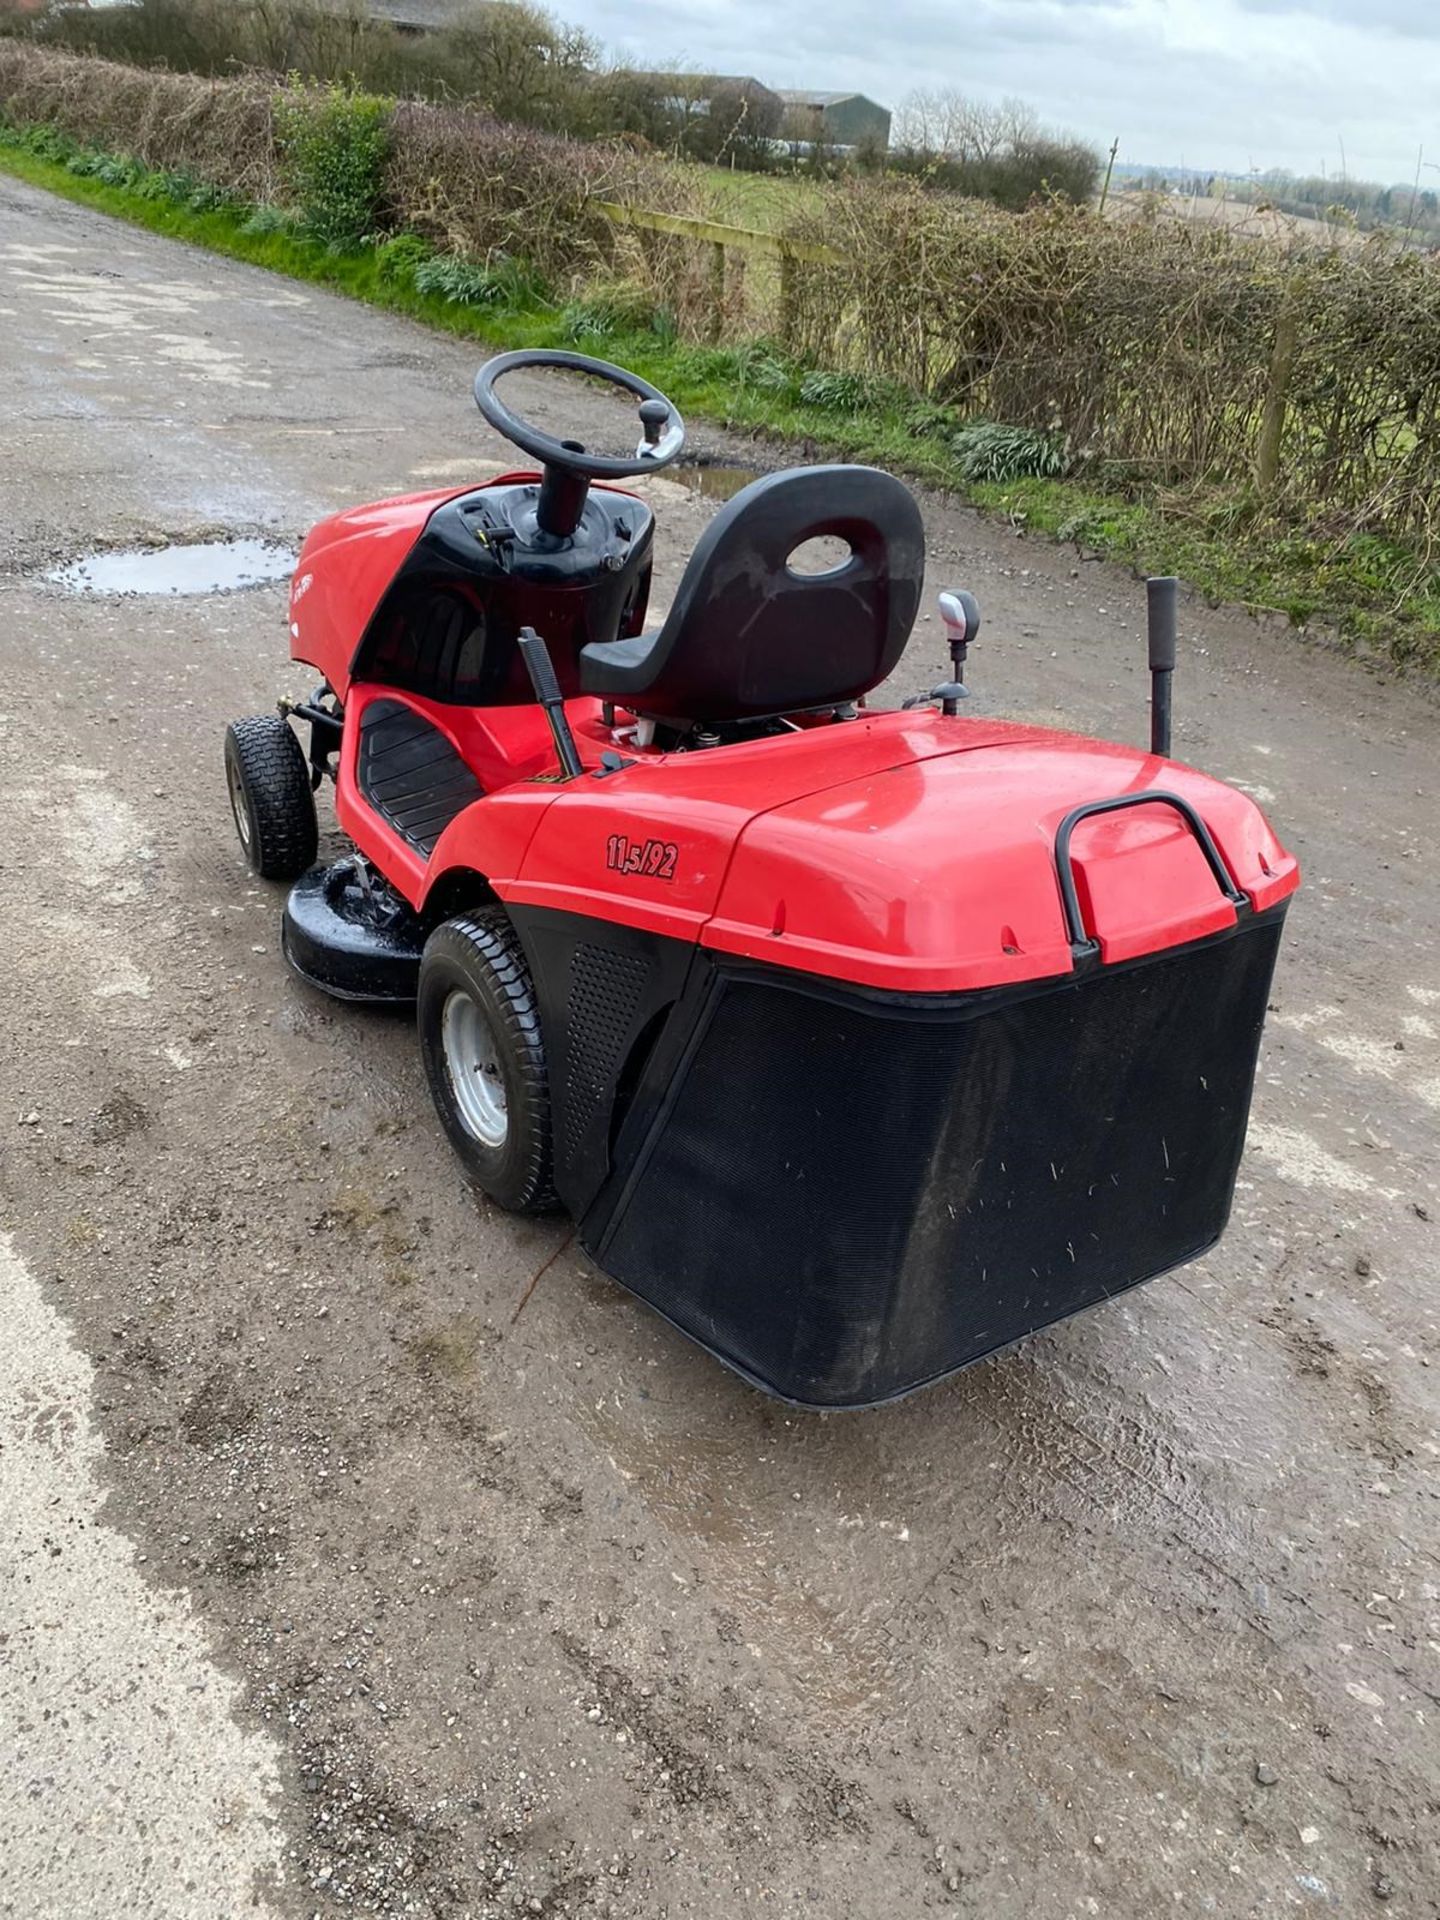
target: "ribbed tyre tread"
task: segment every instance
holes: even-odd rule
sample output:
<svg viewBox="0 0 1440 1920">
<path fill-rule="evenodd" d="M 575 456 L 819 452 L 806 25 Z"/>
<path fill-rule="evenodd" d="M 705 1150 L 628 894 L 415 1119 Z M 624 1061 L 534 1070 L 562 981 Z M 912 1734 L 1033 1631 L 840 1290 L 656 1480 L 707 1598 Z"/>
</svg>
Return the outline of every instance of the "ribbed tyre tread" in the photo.
<svg viewBox="0 0 1440 1920">
<path fill-rule="evenodd" d="M 262 879 L 295 880 L 314 864 L 318 848 L 318 827 L 309 767 L 299 741 L 286 720 L 277 714 L 248 717 L 232 722 L 226 731 L 225 754 L 227 777 L 237 771 L 250 826 L 250 844 L 241 843 L 251 867 Z"/>
<path fill-rule="evenodd" d="M 422 956 L 418 991 L 417 1018 L 425 1068 L 437 1111 L 470 1179 L 496 1203 L 513 1212 L 530 1214 L 552 1210 L 557 1203 L 552 1181 L 553 1142 L 547 1066 L 538 1005 L 518 937 L 503 909 L 457 917 L 432 932 Z M 499 1037 L 501 1067 L 506 1084 L 509 1130 L 503 1147 L 484 1147 L 460 1121 L 451 1090 L 442 1037 L 442 1016 L 448 994 L 458 986 L 482 1002 Z"/>
</svg>

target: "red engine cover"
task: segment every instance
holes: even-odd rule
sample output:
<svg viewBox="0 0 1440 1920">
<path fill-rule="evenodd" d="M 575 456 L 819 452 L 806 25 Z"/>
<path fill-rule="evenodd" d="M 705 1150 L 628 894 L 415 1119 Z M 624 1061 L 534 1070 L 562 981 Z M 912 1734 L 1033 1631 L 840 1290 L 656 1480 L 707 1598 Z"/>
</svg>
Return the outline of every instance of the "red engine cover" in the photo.
<svg viewBox="0 0 1440 1920">
<path fill-rule="evenodd" d="M 1075 806 L 1160 787 L 1188 801 L 1207 825 L 1230 874 L 1258 911 L 1289 895 L 1299 874 L 1252 800 L 1219 782 L 1140 750 L 998 722 L 954 720 L 923 712 L 875 714 L 847 724 L 708 752 L 643 757 L 617 774 L 559 784 L 524 781 L 468 808 L 440 839 L 423 884 L 455 866 L 484 873 L 506 901 L 609 920 L 799 970 L 898 991 L 955 992 L 1067 973 L 1074 963 L 1057 877 L 1055 844 L 1058 825 Z M 1081 822 L 1071 849 L 1083 924 L 1108 963 L 1152 953 L 1223 929 L 1236 918 L 1187 824 L 1158 803 Z M 413 896 L 420 876 L 414 867 L 396 876 Z M 577 727 L 590 765 L 595 760 L 584 724 Z"/>
<path fill-rule="evenodd" d="M 1056 833 L 1066 814 L 1079 805 L 1157 787 L 1189 801 L 1209 827 L 1229 871 L 1258 910 L 1292 892 L 1299 874 L 1251 801 L 1214 780 L 1138 750 L 999 725 L 975 728 L 965 749 L 892 767 L 771 810 L 745 829 L 702 943 L 717 949 L 879 987 L 918 992 L 974 989 L 1068 972 L 1074 963 L 1057 878 Z M 1193 831 L 1172 808 L 1158 803 L 1080 822 L 1071 852 L 1085 933 L 1097 940 L 1105 964 L 1130 959 L 1204 937 L 1235 924 L 1235 907 L 1220 889 Z"/>
<path fill-rule="evenodd" d="M 504 900 L 599 918 L 856 984 L 924 993 L 964 991 L 1070 972 L 1074 959 L 1056 872 L 1058 825 L 1076 807 L 1154 788 L 1172 790 L 1205 821 L 1233 881 L 1259 911 L 1294 891 L 1299 871 L 1251 800 L 1221 783 L 1137 749 L 997 722 L 946 718 L 931 711 L 875 713 L 774 738 L 677 755 L 641 751 L 623 770 L 594 778 L 602 749 L 614 743 L 593 700 L 567 703 L 588 773 L 558 784 L 544 720 L 537 707 L 470 709 L 401 695 L 445 735 L 487 791 L 448 825 L 428 860 L 376 815 L 356 786 L 356 734 L 366 702 L 391 690 L 350 683 L 353 654 L 381 597 L 438 505 L 472 489 L 445 488 L 364 506 L 319 523 L 304 545 L 291 592 L 291 651 L 322 674 L 347 707 L 336 808 L 342 826 L 416 906 L 448 871 L 479 873 Z M 1080 822 L 1072 843 L 1075 890 L 1084 929 L 1112 964 L 1222 931 L 1236 917 L 1187 823 L 1171 809 L 1146 805 Z"/>
</svg>

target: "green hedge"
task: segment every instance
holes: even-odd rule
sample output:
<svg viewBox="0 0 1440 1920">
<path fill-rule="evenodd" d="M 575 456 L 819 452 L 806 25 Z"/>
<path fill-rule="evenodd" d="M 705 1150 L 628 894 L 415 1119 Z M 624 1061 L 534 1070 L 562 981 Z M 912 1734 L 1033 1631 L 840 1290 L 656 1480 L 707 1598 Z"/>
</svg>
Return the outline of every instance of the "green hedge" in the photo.
<svg viewBox="0 0 1440 1920">
<path fill-rule="evenodd" d="M 383 201 L 393 103 L 373 95 L 351 92 L 337 86 L 307 85 L 295 80 L 275 101 L 275 126 L 283 190 L 312 236 L 327 245 L 343 248 L 358 246 L 377 234 L 385 224 Z"/>
</svg>

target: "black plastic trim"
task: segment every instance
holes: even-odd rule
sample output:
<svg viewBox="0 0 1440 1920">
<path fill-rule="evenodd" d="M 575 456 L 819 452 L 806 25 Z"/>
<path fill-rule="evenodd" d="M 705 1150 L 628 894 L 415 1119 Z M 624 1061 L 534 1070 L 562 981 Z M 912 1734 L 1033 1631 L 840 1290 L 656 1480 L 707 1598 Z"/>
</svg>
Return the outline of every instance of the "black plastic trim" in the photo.
<svg viewBox="0 0 1440 1920">
<path fill-rule="evenodd" d="M 451 742 L 433 723 L 402 700 L 372 699 L 361 716 L 356 784 L 368 802 L 399 834 L 428 859 L 441 834 L 457 815 L 483 795 L 483 787 Z"/>
<path fill-rule="evenodd" d="M 414 1004 L 426 927 L 400 897 L 368 874 L 353 856 L 326 867 L 314 867 L 294 884 L 288 897 L 282 921 L 282 953 L 293 971 L 306 983 L 336 999 L 363 1004 L 405 1006 Z"/>
<path fill-rule="evenodd" d="M 1163 804 L 1179 812 L 1195 836 L 1223 895 L 1238 909 L 1249 904 L 1248 896 L 1237 886 L 1203 818 L 1189 801 L 1167 790 L 1151 789 L 1086 803 L 1070 811 L 1060 823 L 1055 840 L 1055 863 L 1071 947 L 1078 955 L 1098 952 L 1100 943 L 1086 932 L 1078 897 L 1070 848 L 1074 828 L 1087 818 L 1147 804 Z"/>
<path fill-rule="evenodd" d="M 535 529 L 540 483 L 523 479 L 478 489 L 437 505 L 368 621 L 350 662 L 351 680 L 373 681 L 450 705 L 530 704 L 534 696 L 516 644 L 520 629 L 528 624 L 545 638 L 565 697 L 579 693 L 581 648 L 639 633 L 644 625 L 650 587 L 654 516 L 643 500 L 602 486 L 590 493 L 574 536 L 559 546 L 539 540 Z M 471 637 L 448 639 L 442 630 L 452 617 Z"/>
<path fill-rule="evenodd" d="M 698 954 L 694 944 L 587 916 L 518 905 L 510 910 L 538 996 L 545 1039 L 557 1146 L 554 1183 L 561 1199 L 577 1220 L 586 1219 L 597 1196 L 609 1186 L 614 1166 L 625 1164 L 633 1113 L 652 1111 L 657 1073 L 664 1077 L 667 1054 Z M 598 1051 L 593 1036 L 579 1034 L 571 1017 L 586 984 L 609 958 L 617 983 L 612 1015 L 618 1025 Z M 636 1054 L 650 1036 L 651 1045 L 637 1075 Z M 608 1070 L 609 1086 L 596 1086 L 596 1075 Z"/>
</svg>

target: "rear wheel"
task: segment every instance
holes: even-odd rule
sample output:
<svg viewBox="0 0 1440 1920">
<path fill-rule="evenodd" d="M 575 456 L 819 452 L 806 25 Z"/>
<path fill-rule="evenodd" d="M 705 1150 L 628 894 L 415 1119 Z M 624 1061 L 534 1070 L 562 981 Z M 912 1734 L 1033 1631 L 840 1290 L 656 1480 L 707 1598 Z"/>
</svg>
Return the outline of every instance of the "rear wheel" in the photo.
<svg viewBox="0 0 1440 1920">
<path fill-rule="evenodd" d="M 417 1017 L 424 1064 L 437 1112 L 470 1180 L 498 1204 L 513 1212 L 534 1213 L 553 1207 L 551 1122 L 545 1056 L 537 1004 L 519 941 L 502 911 L 452 919 L 437 929 L 426 943 L 419 974 Z"/>
<path fill-rule="evenodd" d="M 226 776 L 233 816 L 241 846 L 250 867 L 263 879 L 295 880 L 315 863 L 318 845 L 318 828 L 310 773 L 301 744 L 287 722 L 277 714 L 237 720 L 227 728 L 225 743 Z"/>
</svg>

